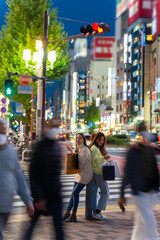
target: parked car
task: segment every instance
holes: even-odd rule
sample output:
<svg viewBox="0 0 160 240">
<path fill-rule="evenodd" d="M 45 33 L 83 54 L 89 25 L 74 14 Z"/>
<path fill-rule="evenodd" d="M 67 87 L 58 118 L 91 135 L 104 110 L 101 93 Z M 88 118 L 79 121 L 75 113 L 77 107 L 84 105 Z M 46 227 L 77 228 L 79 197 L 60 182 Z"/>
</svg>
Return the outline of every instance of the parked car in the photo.
<svg viewBox="0 0 160 240">
<path fill-rule="evenodd" d="M 61 132 L 56 135 L 56 139 L 59 141 L 65 141 L 66 139 L 66 134 Z"/>
</svg>

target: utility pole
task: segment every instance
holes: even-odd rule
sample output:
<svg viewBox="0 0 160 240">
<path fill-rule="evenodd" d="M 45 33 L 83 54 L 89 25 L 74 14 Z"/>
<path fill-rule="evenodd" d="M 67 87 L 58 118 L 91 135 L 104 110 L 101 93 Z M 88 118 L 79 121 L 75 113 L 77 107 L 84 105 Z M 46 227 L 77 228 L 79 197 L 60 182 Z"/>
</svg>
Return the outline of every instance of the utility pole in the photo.
<svg viewBox="0 0 160 240">
<path fill-rule="evenodd" d="M 46 78 L 47 80 L 46 71 L 47 54 L 48 37 L 48 33 L 49 19 L 48 11 L 44 11 L 43 18 L 43 42 L 42 40 L 43 44 L 43 73 L 42 90 L 42 113 L 41 117 L 42 125 L 42 131 L 44 130 L 45 126 L 45 109 L 46 93 Z"/>
</svg>

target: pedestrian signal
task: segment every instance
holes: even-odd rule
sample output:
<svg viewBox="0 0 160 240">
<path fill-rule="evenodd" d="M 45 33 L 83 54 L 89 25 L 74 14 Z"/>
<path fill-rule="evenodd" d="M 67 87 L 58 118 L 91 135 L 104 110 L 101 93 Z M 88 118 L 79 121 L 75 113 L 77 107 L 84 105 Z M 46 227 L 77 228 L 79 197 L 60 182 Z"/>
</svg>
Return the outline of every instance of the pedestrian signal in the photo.
<svg viewBox="0 0 160 240">
<path fill-rule="evenodd" d="M 14 91 L 13 86 L 14 82 L 13 84 L 13 80 L 9 79 L 7 79 L 6 81 L 5 79 L 5 83 L 4 94 L 7 96 L 12 96 Z"/>
</svg>

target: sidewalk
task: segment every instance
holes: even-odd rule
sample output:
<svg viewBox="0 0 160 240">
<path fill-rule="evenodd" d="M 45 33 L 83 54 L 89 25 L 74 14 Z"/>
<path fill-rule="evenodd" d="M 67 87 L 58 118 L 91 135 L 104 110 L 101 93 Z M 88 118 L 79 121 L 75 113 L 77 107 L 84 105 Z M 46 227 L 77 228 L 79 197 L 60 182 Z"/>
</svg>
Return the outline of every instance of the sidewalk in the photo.
<svg viewBox="0 0 160 240">
<path fill-rule="evenodd" d="M 64 227 L 66 240 L 100 240 L 98 239 L 105 240 L 130 240 L 131 236 L 133 221 L 133 215 L 135 207 L 131 206 L 126 207 L 126 212 L 123 214 L 117 206 L 111 206 L 103 213 L 107 217 L 107 221 L 103 221 L 93 220 L 89 221 L 85 220 L 84 215 L 84 209 L 79 209 L 77 214 L 78 218 L 78 222 L 76 223 L 65 222 Z M 22 215 L 11 215 L 5 230 L 5 236 L 7 240 L 19 240 L 24 232 L 26 228 L 29 218 L 24 214 Z M 56 238 L 53 238 L 52 221 L 50 217 L 41 217 L 36 228 L 35 228 L 33 240 L 51 240 Z M 155 205 L 154 209 L 159 229 L 159 235 L 160 233 L 160 205 Z"/>
</svg>

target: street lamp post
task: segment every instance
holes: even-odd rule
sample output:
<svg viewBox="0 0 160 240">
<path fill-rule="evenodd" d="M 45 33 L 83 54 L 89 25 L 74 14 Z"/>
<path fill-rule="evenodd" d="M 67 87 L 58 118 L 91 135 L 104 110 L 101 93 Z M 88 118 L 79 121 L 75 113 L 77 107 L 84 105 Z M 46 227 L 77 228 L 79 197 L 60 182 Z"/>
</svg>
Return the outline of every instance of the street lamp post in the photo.
<svg viewBox="0 0 160 240">
<path fill-rule="evenodd" d="M 37 62 L 36 66 L 29 65 L 28 63 L 31 59 L 31 50 L 29 49 L 25 49 L 23 52 L 23 59 L 25 60 L 26 64 L 26 68 L 30 67 L 36 70 L 39 80 L 38 79 L 37 98 L 37 103 L 36 122 L 36 134 L 39 138 L 40 136 L 41 130 L 41 121 L 43 121 L 43 127 L 42 129 L 44 129 L 45 119 L 45 103 L 44 98 L 45 100 L 45 94 L 43 94 L 43 100 L 42 97 L 42 80 L 43 82 L 43 93 L 45 90 L 46 81 L 44 81 L 44 77 L 45 73 L 46 69 L 44 69 L 45 71 L 43 71 L 43 79 L 42 76 L 42 62 L 44 49 L 42 47 L 42 41 L 40 40 L 36 40 L 36 52 L 33 53 L 33 62 Z M 53 68 L 53 64 L 56 59 L 56 52 L 54 51 L 50 51 L 49 54 L 48 59 L 51 63 L 51 66 L 46 66 L 46 68 Z M 45 63 L 43 62 L 43 64 L 47 64 Z M 44 105 L 43 103 L 44 100 Z"/>
</svg>

